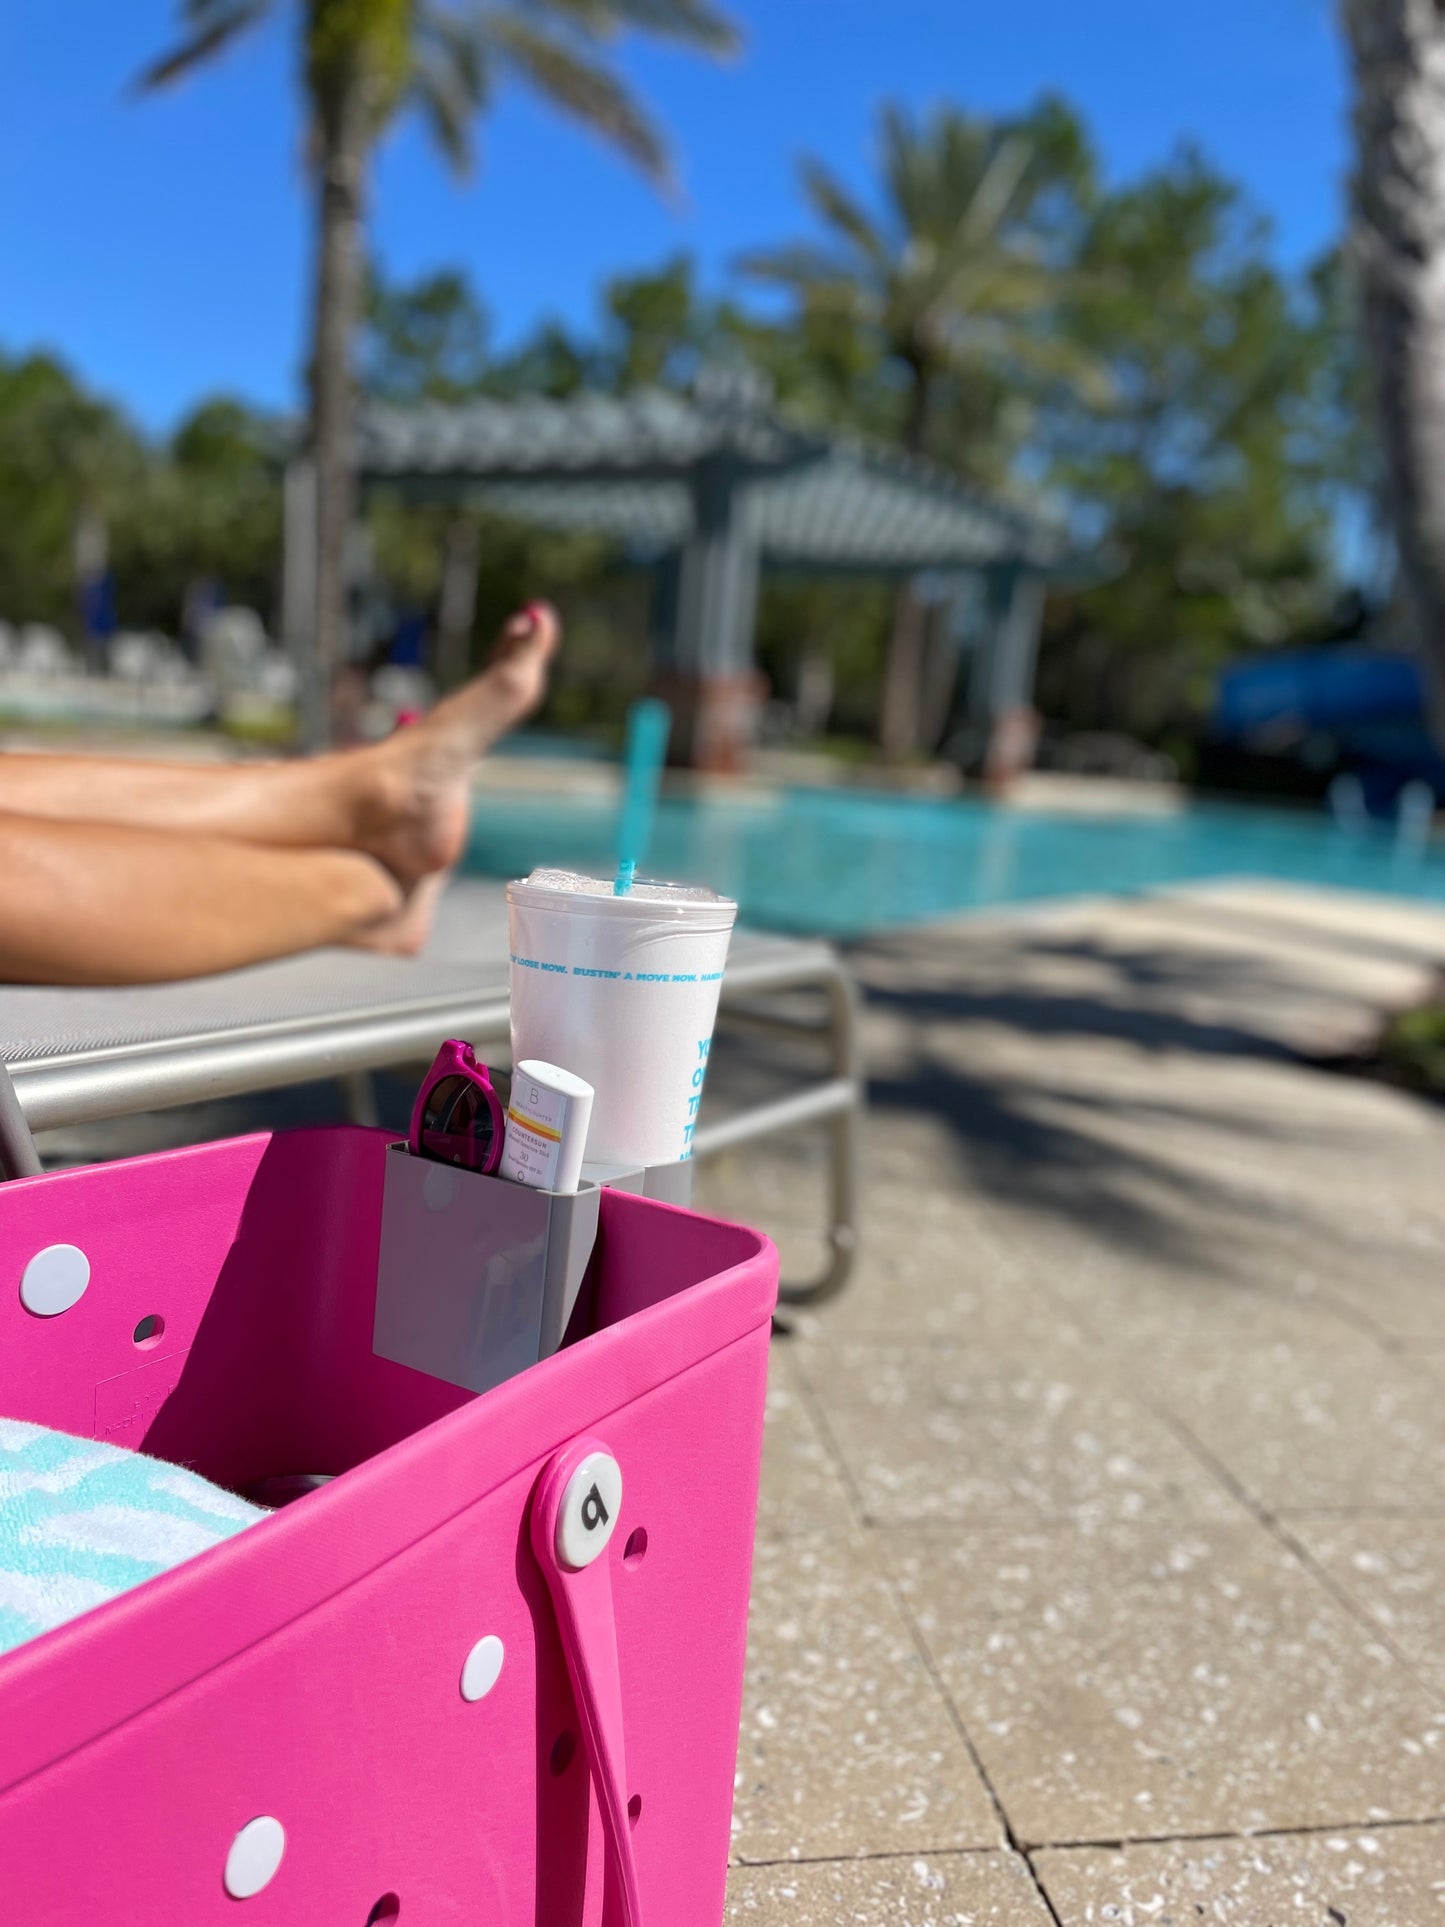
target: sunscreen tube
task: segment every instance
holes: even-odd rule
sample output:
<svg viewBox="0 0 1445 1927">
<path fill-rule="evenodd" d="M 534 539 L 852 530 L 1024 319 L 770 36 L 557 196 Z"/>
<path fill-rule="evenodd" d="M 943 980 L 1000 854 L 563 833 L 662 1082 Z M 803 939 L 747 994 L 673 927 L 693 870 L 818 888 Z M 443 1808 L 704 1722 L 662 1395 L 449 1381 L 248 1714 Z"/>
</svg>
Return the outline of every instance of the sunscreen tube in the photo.
<svg viewBox="0 0 1445 1927">
<path fill-rule="evenodd" d="M 534 1188 L 569 1195 L 577 1190 L 594 1097 L 593 1086 L 567 1070 L 541 1060 L 527 1059 L 517 1064 L 513 1073 L 500 1174 Z"/>
</svg>

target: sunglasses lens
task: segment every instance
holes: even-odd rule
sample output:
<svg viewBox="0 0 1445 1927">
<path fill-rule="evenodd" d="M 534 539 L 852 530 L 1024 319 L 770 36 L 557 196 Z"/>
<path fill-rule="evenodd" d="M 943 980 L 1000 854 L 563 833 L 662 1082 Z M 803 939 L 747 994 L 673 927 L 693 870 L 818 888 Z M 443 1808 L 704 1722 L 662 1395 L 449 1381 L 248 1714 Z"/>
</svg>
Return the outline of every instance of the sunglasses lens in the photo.
<svg viewBox="0 0 1445 1927">
<path fill-rule="evenodd" d="M 422 1133 L 424 1147 L 432 1156 L 473 1169 L 482 1167 L 491 1148 L 494 1134 L 492 1113 L 476 1086 L 470 1080 L 457 1076 L 441 1079 L 428 1094 L 423 1114 Z"/>
</svg>

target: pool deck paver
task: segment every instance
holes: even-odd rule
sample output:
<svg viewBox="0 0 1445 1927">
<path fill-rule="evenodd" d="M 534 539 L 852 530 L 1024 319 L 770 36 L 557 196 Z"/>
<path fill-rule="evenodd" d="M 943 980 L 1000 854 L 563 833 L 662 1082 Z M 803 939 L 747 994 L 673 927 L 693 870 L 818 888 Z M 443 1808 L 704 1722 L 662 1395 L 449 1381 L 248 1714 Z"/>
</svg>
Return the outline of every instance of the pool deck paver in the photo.
<svg viewBox="0 0 1445 1927">
<path fill-rule="evenodd" d="M 1435 1927 L 1445 1909 L 1445 1827 L 1350 1829 L 1249 1840 L 1134 1846 L 1121 1850 L 1053 1850 L 1037 1855 L 1034 1863 L 1058 1919 L 1084 1927 L 1185 1927 L 1185 1923 L 1223 1923 L 1227 1927 L 1269 1927 L 1273 1923 L 1298 1923 L 1306 1927 Z"/>
<path fill-rule="evenodd" d="M 906 1927 L 1051 1927 L 1051 1916 L 1026 1863 L 1012 1853 L 988 1852 L 737 1868 L 729 1886 L 728 1927 L 890 1927 L 899 1922 Z"/>
<path fill-rule="evenodd" d="M 847 1533 L 855 1523 L 855 1514 L 843 1473 L 819 1426 L 795 1357 L 782 1347 L 775 1348 L 770 1362 L 765 1425 L 768 1448 L 763 1461 L 758 1508 L 758 1535 L 783 1536 L 804 1532 Z"/>
<path fill-rule="evenodd" d="M 918 1631 L 1021 1845 L 1329 1827 L 1345 1821 L 1430 1820 L 1445 1812 L 1445 1698 L 1424 1689 L 1302 1563 L 1252 1518 L 1226 1525 L 1181 1519 L 1136 1525 L 1066 1526 L 1046 1532 L 958 1532 L 946 1541 L 913 1533 L 889 1534 L 888 1554 Z"/>
<path fill-rule="evenodd" d="M 1370 1335 L 1301 1308 L 1288 1335 L 1248 1347 L 1192 1340 L 1151 1365 L 1144 1382 L 1155 1401 L 1166 1407 L 1209 1457 L 1262 1511 L 1445 1511 L 1445 1400 L 1428 1370 L 1406 1354 L 1388 1351 Z"/>
<path fill-rule="evenodd" d="M 935 927 L 858 946 L 872 1078 L 864 1264 L 848 1293 L 775 1340 L 727 1927 L 960 1927 L 960 1923 L 1412 1927 L 1445 1921 L 1445 1109 L 1300 1061 L 1356 1044 L 1384 1008 L 1418 996 L 1445 958 L 1445 910 L 1248 883 L 1141 902 L 1074 904 Z M 787 1262 L 806 1264 L 820 1162 L 812 1146 L 779 1144 L 703 1168 L 700 1202 L 777 1229 Z M 718 1090 L 760 1088 L 770 1066 L 734 1053 Z"/>
<path fill-rule="evenodd" d="M 829 1415 L 835 1446 L 868 1524 L 1044 1524 L 1056 1519 L 1125 1520 L 1144 1516 L 1234 1518 L 1239 1505 L 1141 1398 L 1102 1378 L 1087 1356 L 1040 1360 L 995 1367 L 975 1345 L 928 1348 L 819 1340 L 800 1351 L 799 1364 Z"/>
<path fill-rule="evenodd" d="M 1425 1519 L 1409 1514 L 1345 1514 L 1291 1515 L 1287 1522 L 1289 1532 L 1310 1560 L 1379 1628 L 1380 1634 L 1438 1693 L 1445 1694 L 1445 1514 Z"/>
<path fill-rule="evenodd" d="M 737 1774 L 733 1850 L 738 1861 L 771 1863 L 1002 1846 L 1003 1834 L 990 1796 L 914 1638 L 910 1622 L 861 1532 L 816 1532 L 784 1539 L 764 1531 L 756 1546 L 754 1607 L 749 1635 L 749 1675 Z"/>
</svg>

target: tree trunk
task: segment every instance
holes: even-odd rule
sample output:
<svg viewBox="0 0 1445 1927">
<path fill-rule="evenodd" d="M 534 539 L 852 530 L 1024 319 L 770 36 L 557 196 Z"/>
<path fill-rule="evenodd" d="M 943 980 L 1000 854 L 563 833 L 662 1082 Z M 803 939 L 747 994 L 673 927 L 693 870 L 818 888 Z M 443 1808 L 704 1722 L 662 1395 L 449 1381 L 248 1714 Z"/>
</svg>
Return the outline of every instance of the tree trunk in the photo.
<svg viewBox="0 0 1445 1927">
<path fill-rule="evenodd" d="M 926 634 L 926 613 L 909 582 L 904 582 L 897 593 L 887 649 L 879 723 L 879 744 L 889 756 L 906 757 L 917 752 L 921 738 L 922 685 Z M 913 384 L 903 438 L 905 450 L 921 457 L 926 446 L 931 397 L 929 374 L 920 362 L 912 364 Z"/>
<path fill-rule="evenodd" d="M 480 552 L 480 532 L 475 522 L 462 516 L 449 524 L 445 535 L 438 617 L 438 638 L 435 668 L 437 682 L 442 690 L 452 689 L 465 681 L 470 664 L 471 639 L 475 614 Z"/>
<path fill-rule="evenodd" d="M 927 620 L 927 611 L 909 583 L 904 582 L 896 595 L 887 652 L 879 725 L 879 744 L 889 756 L 902 758 L 915 754 L 920 745 L 922 686 Z"/>
<path fill-rule="evenodd" d="M 302 734 L 306 748 L 320 748 L 331 736 L 331 691 L 336 674 L 346 660 L 348 631 L 346 560 L 347 540 L 355 509 L 354 392 L 351 350 L 359 315 L 361 286 L 361 227 L 366 153 L 366 90 L 359 66 L 332 89 L 319 114 L 318 253 L 311 370 L 312 409 L 311 432 L 316 471 L 316 613 L 313 652 L 302 678 Z"/>
<path fill-rule="evenodd" d="M 925 624 L 924 661 L 921 678 L 920 723 L 920 745 L 932 754 L 941 747 L 953 718 L 960 674 L 962 649 L 954 604 L 949 601 L 930 612 Z"/>
<path fill-rule="evenodd" d="M 1353 186 L 1353 243 L 1361 282 L 1365 335 L 1374 367 L 1391 513 L 1406 600 L 1426 673 L 1433 735 L 1445 749 L 1445 9 L 1440 0 L 1343 0 L 1342 12 L 1353 58 L 1356 89 L 1354 112 L 1357 163 Z"/>
</svg>

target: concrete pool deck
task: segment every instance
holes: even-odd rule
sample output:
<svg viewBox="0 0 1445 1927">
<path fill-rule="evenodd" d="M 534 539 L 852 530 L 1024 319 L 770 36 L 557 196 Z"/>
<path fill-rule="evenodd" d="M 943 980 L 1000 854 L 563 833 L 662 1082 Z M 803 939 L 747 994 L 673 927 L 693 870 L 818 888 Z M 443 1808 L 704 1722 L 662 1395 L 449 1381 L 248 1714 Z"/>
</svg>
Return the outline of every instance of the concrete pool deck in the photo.
<svg viewBox="0 0 1445 1927">
<path fill-rule="evenodd" d="M 737 1798 L 728 1927 L 1081 1927 L 1092 1922 L 1427 1927 L 1445 1921 L 1445 1109 L 1301 1061 L 1358 1043 L 1383 1008 L 1418 996 L 1445 955 L 1445 914 L 1412 903 L 1246 884 L 955 922 L 858 946 L 873 1087 L 865 1258 L 855 1287 L 775 1341 Z M 751 1151 L 701 1171 L 700 1204 L 766 1224 L 802 1256 L 819 1169 L 806 1146 Z M 762 1056 L 734 1072 L 741 1085 L 769 1074 Z"/>
</svg>

